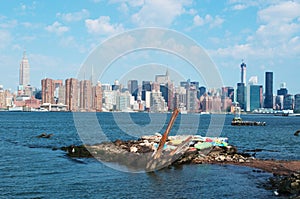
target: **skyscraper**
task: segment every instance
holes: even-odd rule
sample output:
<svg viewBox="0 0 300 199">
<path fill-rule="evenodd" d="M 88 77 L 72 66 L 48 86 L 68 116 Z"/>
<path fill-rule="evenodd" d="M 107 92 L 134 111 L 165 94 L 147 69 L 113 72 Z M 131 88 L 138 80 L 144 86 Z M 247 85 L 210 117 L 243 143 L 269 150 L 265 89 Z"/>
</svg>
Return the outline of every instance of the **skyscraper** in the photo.
<svg viewBox="0 0 300 199">
<path fill-rule="evenodd" d="M 236 100 L 239 104 L 240 108 L 246 110 L 246 64 L 243 62 L 242 61 L 241 68 L 241 82 L 237 84 L 237 98 Z"/>
<path fill-rule="evenodd" d="M 265 75 L 265 93 L 264 108 L 273 108 L 273 72 L 266 72 Z"/>
<path fill-rule="evenodd" d="M 68 106 L 68 110 L 71 111 L 78 111 L 78 97 L 79 99 L 78 92 L 79 88 L 78 81 L 77 79 L 71 78 L 65 80 L 65 87 L 66 96 L 65 94 L 66 103 L 64 103 Z"/>
<path fill-rule="evenodd" d="M 241 83 L 247 84 L 246 83 L 246 64 L 243 62 L 242 61 L 241 68 Z"/>
<path fill-rule="evenodd" d="M 55 89 L 54 80 L 47 78 L 46 79 L 42 79 L 41 81 L 42 87 L 42 103 L 48 103 L 53 104 L 55 103 L 54 98 L 54 93 Z"/>
<path fill-rule="evenodd" d="M 239 104 L 240 108 L 245 110 L 246 108 L 246 98 L 245 100 L 246 96 L 245 94 L 246 92 L 246 88 L 244 83 L 238 83 L 237 86 L 237 97 L 236 97 L 237 99 L 236 100 Z"/>
<path fill-rule="evenodd" d="M 277 90 L 277 95 L 283 95 L 284 96 L 288 94 L 288 91 L 286 87 L 286 83 L 282 83 L 280 84 L 280 88 L 281 89 Z"/>
<path fill-rule="evenodd" d="M 134 99 L 137 100 L 138 92 L 138 81 L 136 80 L 129 80 L 128 83 L 128 89 L 131 95 L 134 96 Z"/>
<path fill-rule="evenodd" d="M 295 102 L 294 103 L 294 112 L 296 113 L 300 113 L 300 94 L 296 94 L 294 97 Z"/>
<path fill-rule="evenodd" d="M 93 88 L 93 107 L 96 112 L 101 112 L 102 110 L 102 87 L 100 82 L 98 82 Z"/>
<path fill-rule="evenodd" d="M 81 112 L 82 111 L 91 111 L 92 105 L 92 85 L 90 80 L 81 80 L 79 83 L 80 91 L 79 95 L 80 99 L 80 103 L 79 103 Z"/>
<path fill-rule="evenodd" d="M 26 55 L 26 51 L 23 52 L 23 57 L 20 64 L 19 77 L 19 85 L 23 85 L 25 86 L 30 85 L 30 68 L 28 60 Z"/>
</svg>

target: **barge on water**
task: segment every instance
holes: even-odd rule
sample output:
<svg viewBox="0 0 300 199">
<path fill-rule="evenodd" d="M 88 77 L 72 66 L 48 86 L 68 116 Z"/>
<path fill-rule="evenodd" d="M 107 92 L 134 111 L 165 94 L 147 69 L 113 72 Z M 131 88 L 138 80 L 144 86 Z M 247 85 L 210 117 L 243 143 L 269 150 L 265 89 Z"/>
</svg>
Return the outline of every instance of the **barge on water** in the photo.
<svg viewBox="0 0 300 199">
<path fill-rule="evenodd" d="M 235 118 L 237 117 L 233 118 L 232 122 L 231 123 L 232 126 L 265 126 L 266 124 L 266 122 L 254 121 L 244 121 L 240 118 Z"/>
<path fill-rule="evenodd" d="M 238 107 L 236 106 L 234 110 L 235 115 L 232 121 L 231 120 L 231 125 L 234 126 L 265 126 L 266 124 L 266 122 L 256 121 L 243 121 L 241 117 L 240 116 L 240 107 Z"/>
</svg>

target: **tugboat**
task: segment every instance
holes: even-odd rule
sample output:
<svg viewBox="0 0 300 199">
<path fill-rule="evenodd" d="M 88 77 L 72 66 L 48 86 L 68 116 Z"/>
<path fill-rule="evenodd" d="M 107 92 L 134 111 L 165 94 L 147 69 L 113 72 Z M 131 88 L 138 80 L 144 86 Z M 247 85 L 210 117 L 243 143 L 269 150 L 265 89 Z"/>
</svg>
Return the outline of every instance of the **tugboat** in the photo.
<svg viewBox="0 0 300 199">
<path fill-rule="evenodd" d="M 254 121 L 243 121 L 241 117 L 240 116 L 240 111 L 241 113 L 240 107 L 235 106 L 234 111 L 234 115 L 235 115 L 231 123 L 232 126 L 265 126 L 266 124 L 266 122 Z"/>
</svg>

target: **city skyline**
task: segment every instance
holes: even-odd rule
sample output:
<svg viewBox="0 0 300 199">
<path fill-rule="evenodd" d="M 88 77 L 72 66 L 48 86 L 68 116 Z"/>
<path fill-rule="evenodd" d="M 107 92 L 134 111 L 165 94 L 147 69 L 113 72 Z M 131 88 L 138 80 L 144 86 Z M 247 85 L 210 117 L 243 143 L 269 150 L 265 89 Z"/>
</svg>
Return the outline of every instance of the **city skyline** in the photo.
<svg viewBox="0 0 300 199">
<path fill-rule="evenodd" d="M 298 65 L 300 58 L 300 41 L 299 37 L 300 27 L 300 1 L 243 1 L 227 0 L 219 1 L 217 5 L 209 1 L 199 2 L 190 0 L 184 1 L 132 1 L 128 0 L 120 1 L 90 1 L 73 4 L 67 1 L 54 3 L 45 1 L 28 3 L 8 2 L 1 7 L 0 22 L 0 44 L 1 56 L 0 68 L 2 72 L 0 76 L 0 84 L 15 91 L 18 85 L 18 72 L 22 53 L 26 47 L 27 56 L 29 60 L 32 86 L 39 87 L 41 79 L 48 77 L 58 79 L 65 79 L 69 77 L 76 77 L 82 63 L 92 49 L 100 43 L 115 34 L 132 29 L 151 26 L 174 29 L 190 37 L 202 46 L 217 66 L 223 79 L 225 85 L 235 85 L 240 79 L 239 69 L 242 58 L 247 64 L 247 76 L 258 76 L 259 84 L 264 84 L 264 73 L 268 71 L 274 72 L 274 90 L 280 88 L 280 83 L 285 81 L 291 93 L 299 93 L 297 78 L 296 74 L 300 73 Z M 162 55 L 155 55 L 156 60 L 164 66 L 176 65 L 178 60 L 171 58 L 161 60 Z M 148 60 L 146 54 L 141 53 L 137 56 L 146 62 L 133 61 L 127 64 L 134 66 L 153 62 L 153 58 Z M 112 76 L 118 71 L 114 70 L 104 82 L 113 81 L 121 76 Z M 199 80 L 194 74 L 182 73 L 183 78 Z M 125 64 L 119 66 L 126 69 Z M 183 68 L 187 66 L 181 63 Z M 151 13 L 156 12 L 154 17 Z"/>
</svg>

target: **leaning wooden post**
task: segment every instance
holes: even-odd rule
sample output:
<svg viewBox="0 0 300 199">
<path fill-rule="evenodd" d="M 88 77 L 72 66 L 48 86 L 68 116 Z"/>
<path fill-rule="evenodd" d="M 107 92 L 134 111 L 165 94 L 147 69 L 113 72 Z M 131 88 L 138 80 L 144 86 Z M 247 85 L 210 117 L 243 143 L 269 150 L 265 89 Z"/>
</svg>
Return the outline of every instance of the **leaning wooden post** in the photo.
<svg viewBox="0 0 300 199">
<path fill-rule="evenodd" d="M 174 110 L 168 125 L 167 128 L 162 137 L 160 140 L 159 145 L 156 152 L 154 156 L 154 159 L 156 159 L 160 157 L 161 155 L 161 153 L 165 143 L 166 143 L 167 138 L 170 131 L 175 121 L 175 120 L 179 113 L 179 111 L 180 110 L 176 109 Z"/>
</svg>

